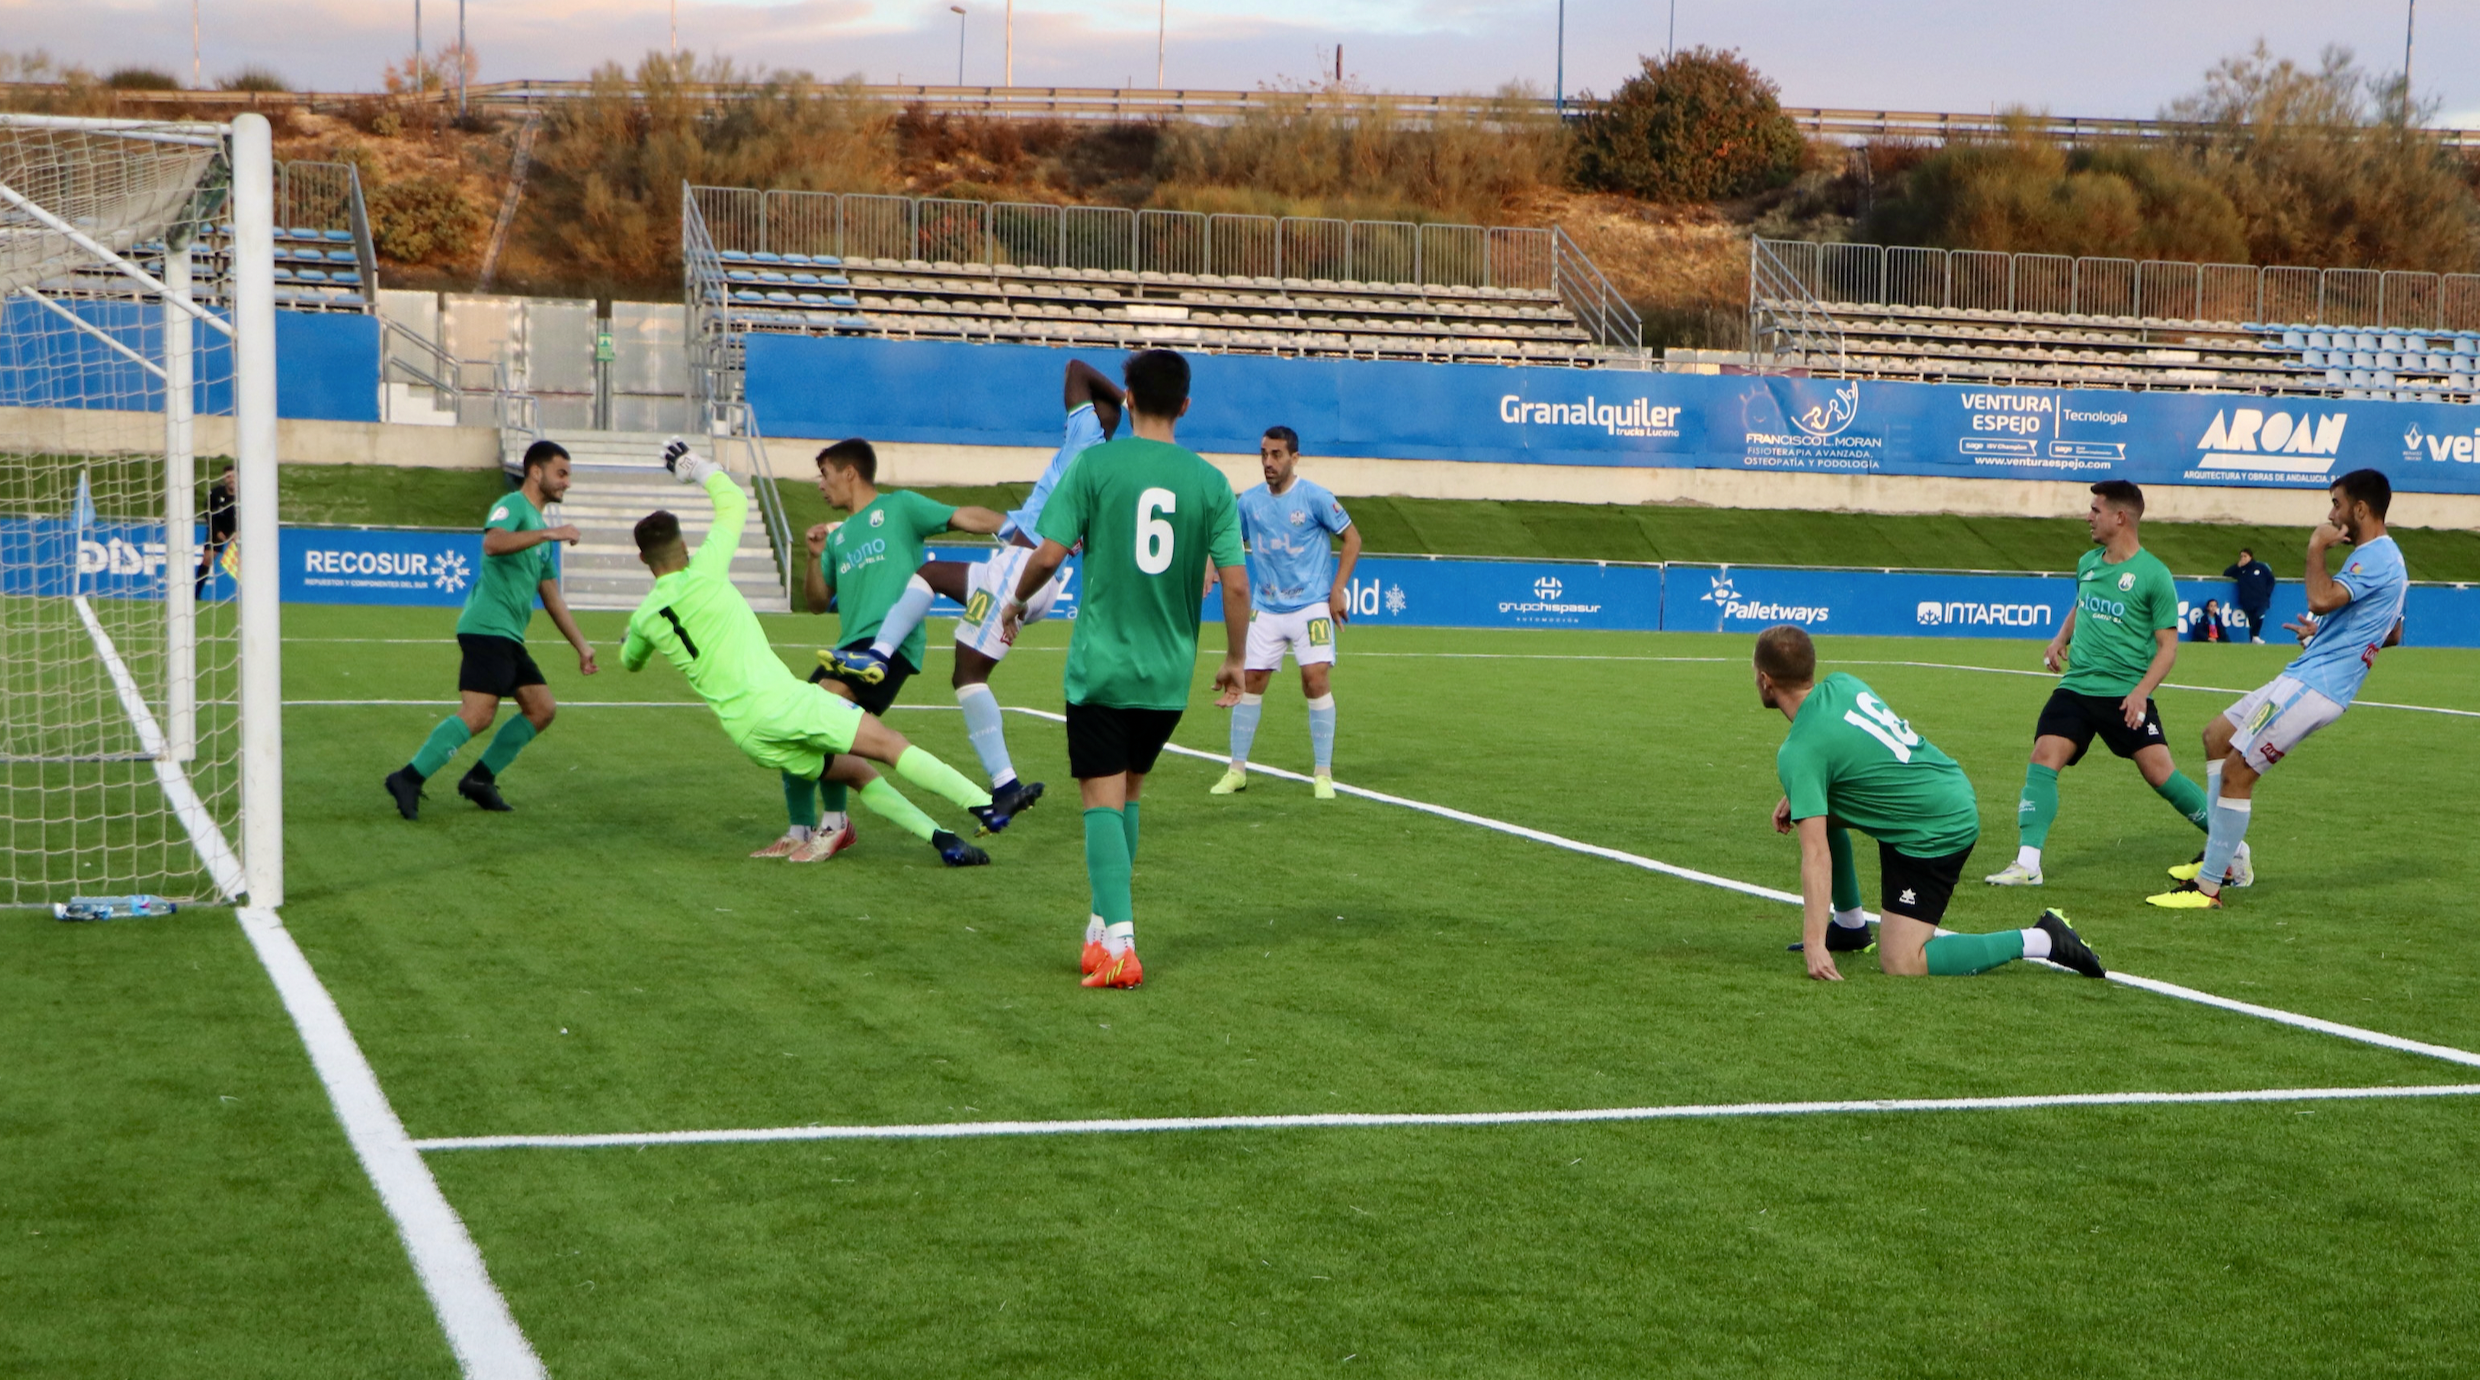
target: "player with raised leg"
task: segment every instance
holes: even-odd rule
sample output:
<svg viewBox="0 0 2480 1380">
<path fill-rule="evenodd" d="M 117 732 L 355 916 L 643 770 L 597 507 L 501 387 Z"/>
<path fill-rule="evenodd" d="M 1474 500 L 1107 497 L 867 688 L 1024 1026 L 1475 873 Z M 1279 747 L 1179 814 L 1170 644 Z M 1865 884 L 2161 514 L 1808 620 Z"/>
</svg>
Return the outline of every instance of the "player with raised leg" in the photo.
<svg viewBox="0 0 2480 1380">
<path fill-rule="evenodd" d="M 799 680 L 775 654 L 756 615 L 730 580 L 730 564 L 746 522 L 749 500 L 722 469 L 675 439 L 664 451 L 665 464 L 682 482 L 699 484 L 714 502 L 715 521 L 694 555 L 687 550 L 676 515 L 660 510 L 639 521 L 634 532 L 639 555 L 657 580 L 630 620 L 621 663 L 635 673 L 660 651 L 713 709 L 726 735 L 753 761 L 790 777 L 857 788 L 871 810 L 932 845 L 949 866 L 986 865 L 989 856 L 931 820 L 861 759 L 879 762 L 971 813 L 991 832 L 1006 824 L 991 814 L 989 795 L 936 757 L 906 740 L 857 705 Z"/>
<path fill-rule="evenodd" d="M 1876 945 L 1881 969 L 1889 975 L 1971 975 L 2023 958 L 2044 958 L 2091 978 L 2106 976 L 2101 963 L 2058 911 L 2046 909 L 2032 928 L 1980 934 L 1946 932 L 1940 922 L 1978 836 L 1978 814 L 1972 786 L 1959 766 L 1898 716 L 1861 681 L 1845 672 L 1817 679 L 1814 644 L 1804 629 L 1786 624 L 1764 630 L 1755 643 L 1754 674 L 1761 705 L 1781 712 L 1793 725 L 1777 755 L 1777 774 L 1785 795 L 1772 812 L 1775 831 L 1799 836 L 1803 917 L 1802 951 L 1809 978 L 1840 981 L 1833 954 L 1870 947 L 1847 830 L 1856 828 L 1878 840 L 1881 865 L 1881 920 Z"/>
<path fill-rule="evenodd" d="M 1361 548 L 1360 534 L 1333 493 L 1297 475 L 1298 437 L 1288 426 L 1274 426 L 1261 437 L 1262 482 L 1235 500 L 1248 550 L 1252 602 L 1242 694 L 1230 717 L 1230 768 L 1209 790 L 1221 796 L 1246 790 L 1248 757 L 1260 719 L 1263 695 L 1288 649 L 1298 666 L 1307 703 L 1313 755 L 1313 797 L 1322 801 L 1335 798 L 1331 769 L 1336 713 L 1330 682 L 1338 627 L 1349 618 L 1349 582 Z M 1339 560 L 1328 538 L 1339 534 L 1343 544 Z"/>
<path fill-rule="evenodd" d="M 2109 480 L 2094 484 L 2086 521 L 2094 544 L 2078 561 L 2075 605 L 2043 654 L 2050 671 L 2066 671 L 2036 721 L 2036 736 L 2017 813 L 2020 845 L 2015 860 L 1984 880 L 1994 886 L 2040 886 L 2042 851 L 2059 807 L 2059 772 L 2080 762 L 2096 733 L 2116 756 L 2132 760 L 2149 786 L 2201 832 L 2207 825 L 2205 792 L 2176 770 L 2152 695 L 2174 666 L 2178 651 L 2179 597 L 2169 568 L 2140 545 L 2143 492 L 2131 481 Z"/>
<path fill-rule="evenodd" d="M 2329 514 L 2311 536 L 2306 553 L 2304 585 L 2309 615 L 2288 626 L 2306 647 L 2275 679 L 2244 697 L 2208 723 L 2204 731 L 2211 823 L 2204 851 L 2194 862 L 2170 870 L 2180 886 L 2146 898 L 2151 905 L 2171 909 L 2220 909 L 2222 891 L 2234 884 L 2252 813 L 2252 793 L 2257 780 L 2314 733 L 2339 719 L 2369 675 L 2379 650 L 2400 643 L 2408 580 L 2401 551 L 2385 530 L 2391 482 L 2377 469 L 2348 472 L 2331 484 Z M 2328 551 L 2339 542 L 2354 547 L 2341 573 L 2328 575 Z"/>
<path fill-rule="evenodd" d="M 884 715 L 923 660 L 927 645 L 917 618 L 893 639 L 890 655 L 874 663 L 874 677 L 837 669 L 848 649 L 863 648 L 883 633 L 888 613 L 905 600 L 923 562 L 925 538 L 950 530 L 989 534 L 998 530 L 1003 516 L 978 506 L 951 507 L 914 492 L 876 487 L 876 452 L 868 441 L 853 437 L 824 448 L 816 458 L 821 496 L 850 515 L 840 524 L 818 524 L 807 532 L 806 602 L 813 613 L 840 613 L 839 649 L 819 651 L 821 666 L 810 679 L 874 715 Z M 846 785 L 787 774 L 783 781 L 789 824 L 785 835 L 751 857 L 782 856 L 801 863 L 829 860 L 858 839 L 847 812 Z M 1013 798 L 993 803 L 999 825 L 1030 802 Z"/>
<path fill-rule="evenodd" d="M 577 654 L 581 675 L 598 671 L 595 654 L 570 615 L 559 588 L 558 543 L 576 544 L 580 536 L 574 525 L 548 526 L 541 509 L 562 499 L 570 485 L 570 456 L 556 443 L 538 440 L 525 451 L 521 485 L 494 503 L 483 527 L 481 567 L 455 628 L 460 651 L 459 710 L 436 726 L 407 765 L 390 774 L 383 784 L 405 820 L 416 820 L 425 781 L 448 763 L 462 746 L 491 726 L 503 698 L 514 698 L 520 712 L 503 726 L 457 786 L 458 793 L 488 812 L 513 809 L 500 795 L 496 778 L 556 716 L 556 701 L 524 644 L 536 598 Z"/>
<path fill-rule="evenodd" d="M 1134 436 L 1091 448 L 1072 464 L 1039 519 L 1040 544 L 1000 613 L 1010 632 L 1073 547 L 1083 544 L 1083 588 L 1064 673 L 1069 758 L 1082 799 L 1091 906 L 1081 965 L 1087 987 L 1134 987 L 1144 976 L 1134 945 L 1132 881 L 1143 784 L 1186 707 L 1194 670 L 1205 574 L 1210 563 L 1222 581 L 1227 652 L 1213 680 L 1225 707 L 1239 696 L 1247 607 L 1245 560 L 1231 488 L 1220 472 L 1175 442 L 1176 421 L 1189 409 L 1188 361 L 1172 350 L 1152 349 L 1131 356 L 1124 371 Z"/>
<path fill-rule="evenodd" d="M 1001 707 L 987 685 L 991 674 L 1012 649 L 1014 633 L 999 615 L 1039 540 L 1035 534 L 1041 511 L 1067 469 L 1083 451 L 1112 437 L 1122 417 L 1122 390 L 1092 366 L 1073 358 L 1066 366 L 1062 398 L 1067 411 L 1063 440 L 1022 505 L 1005 516 L 998 549 L 981 562 L 932 561 L 921 566 L 881 623 L 867 650 L 836 649 L 829 665 L 852 682 L 867 683 L 891 664 L 897 650 L 921 623 L 936 596 L 946 596 L 964 607 L 954 634 L 952 685 L 971 741 L 989 777 L 995 801 L 1013 814 L 1027 808 L 1044 793 L 1043 782 L 1019 782 L 1007 747 Z M 1062 592 L 1065 578 L 1056 576 L 1041 587 L 1023 613 L 1027 622 L 1046 618 Z"/>
</svg>

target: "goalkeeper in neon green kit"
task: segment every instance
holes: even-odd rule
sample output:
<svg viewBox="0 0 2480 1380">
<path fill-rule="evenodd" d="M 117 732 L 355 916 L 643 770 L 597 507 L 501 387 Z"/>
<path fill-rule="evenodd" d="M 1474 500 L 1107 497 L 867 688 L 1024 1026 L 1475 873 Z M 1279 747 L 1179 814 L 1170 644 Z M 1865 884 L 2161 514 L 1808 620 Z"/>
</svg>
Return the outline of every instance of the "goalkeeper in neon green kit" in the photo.
<svg viewBox="0 0 2480 1380">
<path fill-rule="evenodd" d="M 774 653 L 753 610 L 730 582 L 729 567 L 747 518 L 748 499 L 722 469 L 675 440 L 664 451 L 665 464 L 681 482 L 700 484 L 715 504 L 714 524 L 693 557 L 687 550 L 676 515 L 658 510 L 635 525 L 639 557 L 658 578 L 631 618 L 621 659 L 627 671 L 639 671 L 658 650 L 681 672 L 715 712 L 727 736 L 757 764 L 791 775 L 829 781 L 857 790 L 864 806 L 933 845 L 948 866 L 978 866 L 990 860 L 982 850 L 939 828 L 862 759 L 883 763 L 974 815 L 987 833 L 1006 827 L 1006 816 L 992 812 L 989 792 L 851 703 L 799 680 Z"/>
</svg>

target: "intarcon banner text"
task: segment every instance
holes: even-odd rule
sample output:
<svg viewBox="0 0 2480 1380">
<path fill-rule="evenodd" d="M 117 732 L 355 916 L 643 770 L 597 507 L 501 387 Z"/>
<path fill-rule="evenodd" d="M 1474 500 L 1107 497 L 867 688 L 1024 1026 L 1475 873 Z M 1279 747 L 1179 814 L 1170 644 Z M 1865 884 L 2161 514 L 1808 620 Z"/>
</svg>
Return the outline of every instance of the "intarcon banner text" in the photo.
<svg viewBox="0 0 2480 1380">
<path fill-rule="evenodd" d="M 2480 409 L 2463 405 L 2259 397 L 2230 394 L 1968 387 L 1765 376 L 1701 376 L 1598 370 L 1198 354 L 1182 443 L 1201 451 L 1253 453 L 1266 427 L 1282 424 L 1300 433 L 1304 455 L 1629 467 L 1635 466 L 2083 481 L 2114 477 L 2152 484 L 2319 488 L 2351 468 L 2378 467 L 2405 493 L 2480 493 Z M 1115 375 L 1117 353 L 1000 345 L 759 335 L 748 338 L 748 395 L 768 436 L 1054 447 L 1061 431 L 1059 374 L 1071 353 Z M 2303 495 L 2302 525 L 2322 515 Z"/>
</svg>

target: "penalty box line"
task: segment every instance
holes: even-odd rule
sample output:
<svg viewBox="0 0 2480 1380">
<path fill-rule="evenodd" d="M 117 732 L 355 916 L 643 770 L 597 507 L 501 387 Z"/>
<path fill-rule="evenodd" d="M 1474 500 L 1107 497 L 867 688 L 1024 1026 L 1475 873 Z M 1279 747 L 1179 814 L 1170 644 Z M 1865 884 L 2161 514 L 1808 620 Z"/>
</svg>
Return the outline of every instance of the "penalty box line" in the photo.
<svg viewBox="0 0 2480 1380">
<path fill-rule="evenodd" d="M 1709 873 L 1448 807 L 1337 782 L 1337 792 L 1421 812 L 1577 853 L 1598 857 L 1693 882 L 1776 902 L 1800 905 L 1803 899 L 1797 894 Z M 2163 981 L 2111 970 L 2109 981 L 2154 993 L 2344 1039 L 2479 1068 L 2480 1054 L 2232 999 Z M 1225 756 L 1170 743 L 1165 751 L 1217 764 L 1228 761 Z M 1296 782 L 1310 782 L 1310 776 L 1251 762 L 1248 770 Z M 1062 723 L 1065 715 L 1010 705 L 1010 711 Z"/>
<path fill-rule="evenodd" d="M 971 1139 L 1001 1137 L 1160 1132 L 1421 1127 L 1452 1128 L 1884 1113 L 2034 1110 L 2052 1108 L 2407 1100 L 2480 1095 L 2480 1083 L 2362 1088 L 2301 1088 L 2192 1092 L 2132 1092 L 1985 1097 L 1694 1104 L 1617 1108 L 1456 1113 L 1313 1114 L 781 1127 L 635 1133 L 511 1135 L 427 1139 L 411 1142 L 420 1152 L 552 1148 L 569 1149 L 814 1141 Z"/>
</svg>

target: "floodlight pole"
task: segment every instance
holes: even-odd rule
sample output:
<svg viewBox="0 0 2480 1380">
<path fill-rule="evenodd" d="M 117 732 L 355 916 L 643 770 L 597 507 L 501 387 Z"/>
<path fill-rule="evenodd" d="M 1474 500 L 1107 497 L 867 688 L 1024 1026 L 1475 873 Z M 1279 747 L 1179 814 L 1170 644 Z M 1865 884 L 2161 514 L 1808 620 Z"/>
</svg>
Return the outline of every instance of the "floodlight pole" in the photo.
<svg viewBox="0 0 2480 1380">
<path fill-rule="evenodd" d="M 1013 0 L 1006 0 L 1003 24 L 1004 35 L 1003 42 L 1004 59 L 1003 64 L 1003 84 L 1012 89 L 1013 83 Z"/>
<path fill-rule="evenodd" d="M 422 60 L 422 23 L 421 0 L 414 0 L 414 69 L 412 75 L 414 91 L 417 96 L 421 93 L 424 83 L 424 72 Z"/>
<path fill-rule="evenodd" d="M 193 73 L 192 87 L 197 90 L 202 84 L 202 73 L 200 49 L 200 0 L 193 0 L 192 7 Z"/>
<path fill-rule="evenodd" d="M 671 0 L 669 15 L 669 49 L 672 56 L 676 58 L 678 51 L 677 20 L 677 12 L 678 0 Z"/>
<path fill-rule="evenodd" d="M 949 5 L 949 9 L 959 17 L 959 38 L 956 85 L 960 87 L 964 84 L 965 41 L 966 9 L 960 5 Z"/>
<path fill-rule="evenodd" d="M 1554 109 L 1561 118 L 1564 114 L 1564 0 L 1558 0 L 1557 10 L 1555 71 L 1554 82 Z"/>
<path fill-rule="evenodd" d="M 1158 0 L 1158 33 L 1156 90 L 1164 89 L 1165 64 L 1164 60 L 1167 29 L 1167 0 Z"/>
<path fill-rule="evenodd" d="M 2413 42 L 2416 13 L 2416 0 L 2407 0 L 2406 15 L 2405 68 L 2403 80 L 2403 117 L 2406 128 L 2411 124 L 2413 106 L 2412 97 Z"/>
<path fill-rule="evenodd" d="M 1666 61 L 1675 55 L 1676 23 L 1677 0 L 1669 0 L 1669 19 L 1666 40 Z"/>
<path fill-rule="evenodd" d="M 463 120 L 467 115 L 466 98 L 468 55 L 465 18 L 466 12 L 466 0 L 458 0 L 457 93 L 458 119 Z"/>
</svg>

